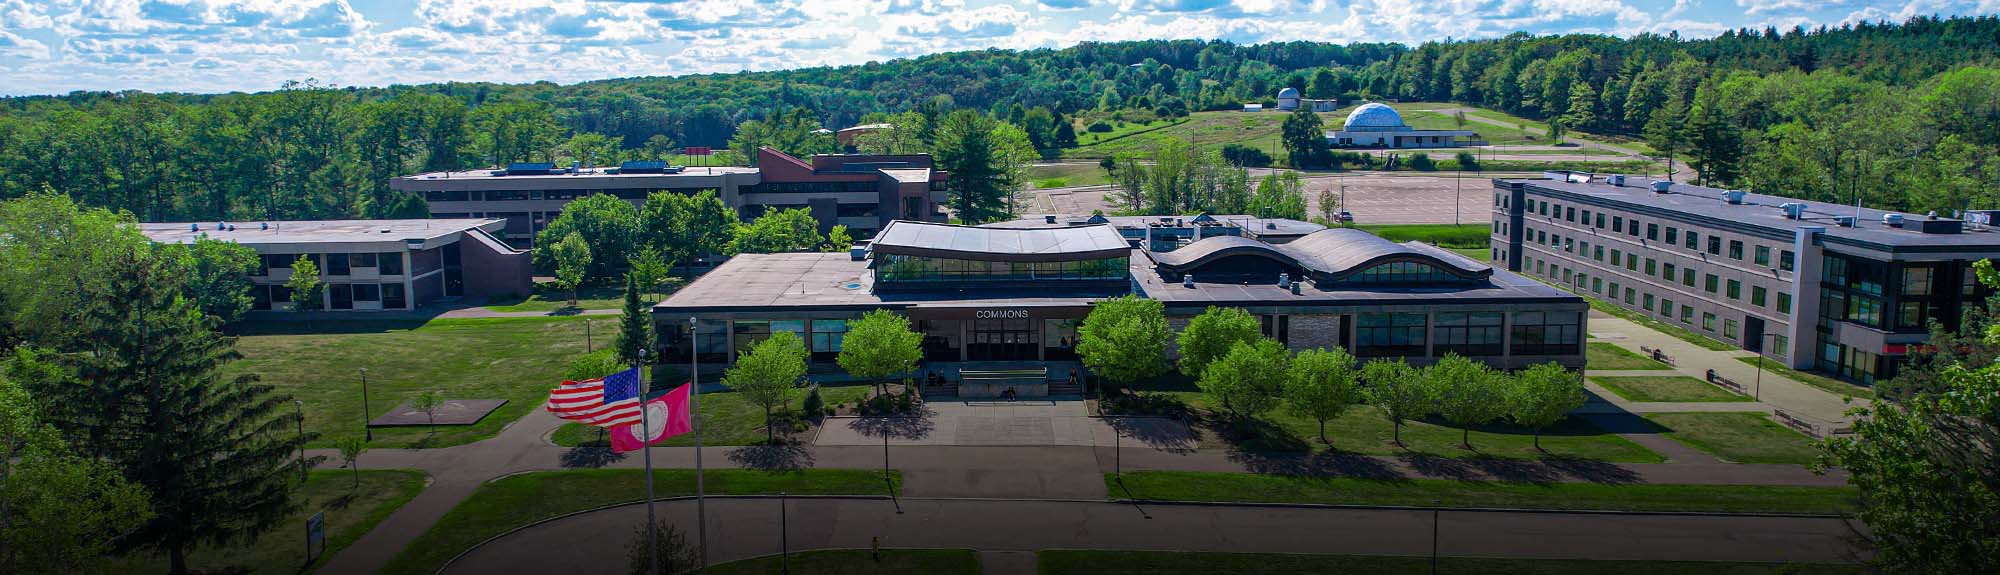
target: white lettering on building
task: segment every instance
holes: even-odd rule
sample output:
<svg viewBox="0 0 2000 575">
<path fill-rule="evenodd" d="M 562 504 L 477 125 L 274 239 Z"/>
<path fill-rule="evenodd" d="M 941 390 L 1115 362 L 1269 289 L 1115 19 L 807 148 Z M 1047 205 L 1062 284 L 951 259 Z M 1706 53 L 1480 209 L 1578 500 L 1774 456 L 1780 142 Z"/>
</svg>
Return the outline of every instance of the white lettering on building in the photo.
<svg viewBox="0 0 2000 575">
<path fill-rule="evenodd" d="M 1011 310 L 979 310 L 975 311 L 975 319 L 1024 319 L 1029 317 L 1028 311 L 1024 309 L 1013 309 Z"/>
</svg>

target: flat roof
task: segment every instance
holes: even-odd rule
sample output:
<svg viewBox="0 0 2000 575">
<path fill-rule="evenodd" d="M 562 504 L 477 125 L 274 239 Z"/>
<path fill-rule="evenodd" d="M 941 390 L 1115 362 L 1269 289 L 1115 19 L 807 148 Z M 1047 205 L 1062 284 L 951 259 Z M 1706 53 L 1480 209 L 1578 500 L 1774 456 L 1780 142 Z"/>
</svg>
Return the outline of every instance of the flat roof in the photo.
<svg viewBox="0 0 2000 575">
<path fill-rule="evenodd" d="M 1248 230 L 1258 235 L 1269 236 L 1305 235 L 1327 228 L 1319 224 L 1305 221 L 1281 218 L 1261 218 L 1250 215 L 1209 215 L 1208 217 L 1228 225 Z M 980 227 L 1027 229 L 1036 228 L 1058 228 L 1082 225 L 1089 215 L 1080 216 L 1057 214 L 1046 214 L 1006 221 L 984 224 Z M 1173 221 L 1177 227 L 1196 227 L 1194 221 L 1198 216 L 1101 216 L 1112 226 L 1123 229 L 1147 228 L 1164 220 Z M 1058 220 L 1053 223 L 1047 222 L 1047 215 L 1055 215 Z"/>
<path fill-rule="evenodd" d="M 1118 295 L 1124 290 L 1054 287 L 1047 289 L 939 289 L 874 293 L 874 279 L 868 261 L 855 261 L 848 253 L 778 253 L 774 254 L 739 254 L 695 280 L 652 308 L 655 313 L 694 312 L 750 312 L 802 308 L 831 311 L 862 311 L 881 308 L 1000 305 L 1023 306 L 1075 306 Z"/>
<path fill-rule="evenodd" d="M 143 234 L 158 243 L 190 243 L 199 237 L 250 245 L 404 242 L 411 240 L 429 241 L 461 233 L 474 228 L 497 229 L 505 225 L 505 219 L 483 218 L 456 219 L 321 220 L 317 221 L 222 221 L 223 229 L 218 229 L 218 222 L 138 223 Z"/>
<path fill-rule="evenodd" d="M 1061 261 L 1123 257 L 1130 255 L 1128 241 L 1108 225 L 1035 228 L 992 228 L 897 220 L 885 227 L 871 240 L 870 249 L 876 253 L 992 261 Z"/>
<path fill-rule="evenodd" d="M 880 168 L 881 172 L 890 176 L 901 183 L 926 183 L 932 180 L 932 168 Z"/>
<path fill-rule="evenodd" d="M 1275 276 L 1267 281 L 1235 283 L 1203 283 L 1198 278 L 1194 288 L 1184 287 L 1181 282 L 1168 279 L 1143 258 L 1135 258 L 1132 271 L 1134 282 L 1146 297 L 1159 300 L 1169 307 L 1204 307 L 1210 305 L 1272 305 L 1288 303 L 1302 305 L 1352 304 L 1359 305 L 1379 304 L 1383 305 L 1525 303 L 1585 303 L 1581 297 L 1552 287 L 1538 281 L 1496 268 L 1484 284 L 1441 284 L 1435 287 L 1417 286 L 1383 286 L 1360 289 L 1345 287 L 1327 289 L 1307 282 L 1297 296 L 1277 286 Z M 1412 249 L 1427 251 L 1440 258 L 1456 255 L 1448 251 L 1425 245 L 1413 245 Z"/>
<path fill-rule="evenodd" d="M 509 175 L 504 168 L 495 168 L 471 170 L 430 172 L 396 177 L 391 181 L 470 180 L 520 180 L 609 179 L 613 180 L 643 178 L 686 178 L 733 174 L 757 174 L 758 168 L 734 166 L 685 166 L 683 171 L 675 173 L 645 172 L 641 173 L 612 173 L 620 169 L 616 167 L 583 168 L 576 173 L 534 174 L 519 174 Z"/>
<path fill-rule="evenodd" d="M 2000 233 L 1989 229 L 1976 229 L 1968 223 L 1961 234 L 1928 234 L 1918 231 L 1920 221 L 1926 219 L 1925 215 L 1905 214 L 1904 228 L 1895 228 L 1882 223 L 1882 216 L 1893 212 L 1863 207 L 1854 227 L 1840 227 L 1832 220 L 1836 216 L 1856 216 L 1855 206 L 1747 193 L 1742 204 L 1729 204 L 1722 199 L 1725 189 L 1674 183 L 1667 194 L 1651 191 L 1652 179 L 1638 176 L 1625 176 L 1625 186 L 1613 186 L 1604 175 L 1595 175 L 1587 183 L 1545 178 L 1499 179 L 1494 181 L 1521 184 L 1531 188 L 1583 197 L 1592 202 L 1641 212 L 1651 210 L 1672 212 L 1687 220 L 1722 229 L 1749 229 L 1771 237 L 1792 237 L 1799 226 L 1825 227 L 1824 237 L 1835 241 L 1894 250 L 1900 247 L 1991 249 L 2000 250 Z M 1802 203 L 1806 205 L 1804 219 L 1788 219 L 1778 206 L 1785 203 Z"/>
</svg>

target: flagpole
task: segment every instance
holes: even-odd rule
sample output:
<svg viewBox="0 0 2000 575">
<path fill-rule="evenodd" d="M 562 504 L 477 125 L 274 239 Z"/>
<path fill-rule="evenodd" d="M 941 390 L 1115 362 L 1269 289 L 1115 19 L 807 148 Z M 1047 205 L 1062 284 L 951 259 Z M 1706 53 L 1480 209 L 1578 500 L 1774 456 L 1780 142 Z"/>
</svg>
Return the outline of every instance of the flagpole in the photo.
<svg viewBox="0 0 2000 575">
<path fill-rule="evenodd" d="M 648 415 L 646 392 L 650 386 L 642 370 L 645 352 L 641 350 L 634 362 L 635 377 L 639 377 L 641 423 L 640 440 L 645 469 L 647 521 L 647 552 L 649 569 L 647 574 L 654 575 L 660 573 L 658 559 L 658 525 L 656 519 L 654 505 L 655 498 L 654 481 L 654 474 L 650 456 L 650 443 L 652 435 Z"/>
<path fill-rule="evenodd" d="M 697 498 L 697 514 L 699 549 L 698 554 L 699 564 L 698 571 L 704 573 L 707 564 L 706 553 L 707 543 L 706 532 L 704 475 L 702 463 L 702 419 L 699 413 L 699 383 L 697 319 L 691 316 L 689 320 L 690 330 L 690 362 L 691 374 L 689 384 L 690 388 L 690 415 L 693 419 L 696 470 Z"/>
</svg>

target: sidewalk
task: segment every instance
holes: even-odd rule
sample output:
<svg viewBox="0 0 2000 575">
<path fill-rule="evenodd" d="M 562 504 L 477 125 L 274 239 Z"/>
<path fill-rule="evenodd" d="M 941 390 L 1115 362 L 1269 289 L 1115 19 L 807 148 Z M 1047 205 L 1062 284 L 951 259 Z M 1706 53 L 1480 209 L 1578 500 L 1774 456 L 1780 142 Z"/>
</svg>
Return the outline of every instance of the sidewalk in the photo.
<svg viewBox="0 0 2000 575">
<path fill-rule="evenodd" d="M 1774 372 L 1759 370 L 1756 366 L 1735 359 L 1754 355 L 1746 351 L 1717 351 L 1706 349 L 1614 316 L 1593 312 L 1588 322 L 1592 338 L 1639 353 L 1642 346 L 1661 350 L 1676 360 L 1673 372 L 1705 381 L 1705 370 L 1714 369 L 1718 374 L 1753 388 L 1762 406 L 1783 410 L 1815 421 L 1845 425 L 1850 420 L 1843 413 L 1852 407 L 1839 396 L 1787 378 Z M 1856 399 L 1857 405 L 1868 400 Z"/>
</svg>

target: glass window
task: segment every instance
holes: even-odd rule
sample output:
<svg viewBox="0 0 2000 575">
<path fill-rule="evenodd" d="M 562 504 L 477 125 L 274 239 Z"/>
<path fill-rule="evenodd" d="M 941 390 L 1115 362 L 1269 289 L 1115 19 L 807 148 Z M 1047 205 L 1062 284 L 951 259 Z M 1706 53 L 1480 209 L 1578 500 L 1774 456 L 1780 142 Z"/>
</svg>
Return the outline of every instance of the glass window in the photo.
<svg viewBox="0 0 2000 575">
<path fill-rule="evenodd" d="M 1624 218 L 1621 216 L 1614 216 L 1612 219 L 1612 227 L 1613 231 L 1618 231 L 1622 232 L 1624 229 Z"/>
<path fill-rule="evenodd" d="M 377 254 L 378 272 L 383 275 L 400 275 L 404 274 L 403 255 L 401 252 L 385 252 Z"/>
<path fill-rule="evenodd" d="M 1628 305 L 1635 303 L 1635 289 L 1628 287 L 1624 289 L 1624 302 Z"/>
<path fill-rule="evenodd" d="M 1593 259 L 1600 262 L 1604 261 L 1605 251 L 1604 247 L 1600 245 L 1593 248 Z"/>
<path fill-rule="evenodd" d="M 1779 313 L 1788 315 L 1791 311 L 1791 295 L 1786 292 L 1781 292 L 1777 294 L 1776 303 L 1776 308 Z"/>
<path fill-rule="evenodd" d="M 1898 304 L 1897 319 L 1897 328 L 1916 328 L 1925 326 L 1927 303 L 1922 301 L 1903 301 Z"/>
<path fill-rule="evenodd" d="M 1694 288 L 1696 274 L 1695 270 L 1691 268 L 1683 269 L 1682 276 L 1682 284 L 1686 287 Z"/>
<path fill-rule="evenodd" d="M 1723 321 L 1724 329 L 1723 337 L 1730 339 L 1738 339 L 1738 322 L 1733 319 Z"/>
<path fill-rule="evenodd" d="M 1600 278 L 1592 278 L 1591 283 L 1593 293 L 1602 293 L 1604 281 Z"/>
<path fill-rule="evenodd" d="M 377 267 L 377 254 L 373 253 L 358 253 L 354 254 L 350 254 L 350 267 L 366 267 L 370 268 Z"/>
<path fill-rule="evenodd" d="M 1701 326 L 1704 331 L 1715 332 L 1715 323 L 1716 317 L 1713 313 L 1703 312 L 1702 314 Z"/>
<path fill-rule="evenodd" d="M 1513 355 L 1573 355 L 1579 353 L 1582 337 L 1581 314 L 1576 312 L 1515 312 L 1511 330 Z"/>
<path fill-rule="evenodd" d="M 1658 224 L 1648 223 L 1646 233 L 1646 239 L 1650 241 L 1655 241 L 1659 239 L 1659 233 L 1660 229 Z"/>
<path fill-rule="evenodd" d="M 1503 336 L 1503 314 L 1498 312 L 1460 313 L 1441 313 L 1436 314 L 1432 332 L 1435 336 L 1434 353 L 1440 355 L 1450 352 L 1465 356 L 1494 356 L 1502 354 Z"/>
<path fill-rule="evenodd" d="M 1712 294 L 1718 292 L 1719 281 L 1719 277 L 1713 274 L 1706 274 L 1704 280 L 1704 290 L 1707 292 Z"/>
<path fill-rule="evenodd" d="M 846 320 L 832 319 L 816 319 L 810 321 L 811 338 L 809 343 L 811 352 L 815 354 L 836 354 L 841 351 L 844 336 L 848 329 L 848 324 Z"/>
<path fill-rule="evenodd" d="M 1794 263 L 1795 257 L 1793 252 L 1789 250 L 1781 250 L 1779 265 L 1780 269 L 1786 271 L 1792 271 L 1794 268 Z"/>
<path fill-rule="evenodd" d="M 1607 293 L 1607 297 L 1615 301 L 1618 297 L 1620 289 L 1620 284 L 1614 281 L 1609 283 L 1609 290 Z"/>
<path fill-rule="evenodd" d="M 1654 302 L 1654 294 L 1647 293 L 1642 295 L 1642 310 L 1651 311 L 1655 309 Z"/>
<path fill-rule="evenodd" d="M 1914 266 L 1903 269 L 1902 294 L 1906 296 L 1923 296 L 1930 295 L 1932 291 L 1933 268 Z"/>
<path fill-rule="evenodd" d="M 1645 258 L 1644 272 L 1648 277 L 1656 275 L 1656 260 L 1652 258 Z"/>
<path fill-rule="evenodd" d="M 1680 321 L 1685 324 L 1693 324 L 1693 315 L 1695 311 L 1694 307 L 1690 305 L 1681 307 Z"/>
<path fill-rule="evenodd" d="M 1670 282 L 1674 281 L 1678 277 L 1676 264 L 1669 262 L 1663 264 L 1662 272 L 1660 277 Z"/>
<path fill-rule="evenodd" d="M 1662 317 L 1672 318 L 1674 310 L 1675 303 L 1673 300 L 1662 297 L 1659 310 Z"/>
<path fill-rule="evenodd" d="M 1665 233 L 1665 242 L 1669 245 L 1674 245 L 1678 244 L 1679 238 L 1679 231 L 1676 227 L 1668 226 Z"/>
<path fill-rule="evenodd" d="M 385 283 L 379 285 L 381 293 L 383 307 L 387 309 L 400 309 L 408 307 L 408 302 L 405 296 L 404 285 L 400 283 Z"/>
<path fill-rule="evenodd" d="M 1788 336 L 1773 334 L 1773 343 L 1770 351 L 1774 355 L 1782 357 L 1789 357 L 1789 341 Z"/>
<path fill-rule="evenodd" d="M 1742 285 L 1739 280 L 1731 279 L 1726 281 L 1726 297 L 1732 300 L 1741 299 L 1741 289 Z"/>
<path fill-rule="evenodd" d="M 1626 256 L 1626 260 L 1625 267 L 1629 270 L 1637 270 L 1638 256 L 1634 253 L 1628 253 Z"/>
<path fill-rule="evenodd" d="M 1698 235 L 1694 230 L 1689 230 L 1686 235 L 1684 244 L 1686 249 L 1693 250 L 1698 249 Z"/>
<path fill-rule="evenodd" d="M 292 254 L 266 254 L 259 257 L 262 262 L 262 267 L 266 269 L 290 269 L 299 256 Z"/>
<path fill-rule="evenodd" d="M 1610 261 L 1611 265 L 1616 266 L 1622 262 L 1623 256 L 1622 251 L 1614 248 L 1611 252 L 1611 259 Z"/>
<path fill-rule="evenodd" d="M 353 300 L 357 302 L 379 302 L 381 298 L 380 288 L 378 284 L 353 284 Z"/>
<path fill-rule="evenodd" d="M 1595 222 L 1595 227 L 1601 229 L 1605 228 L 1606 222 L 1606 218 L 1605 214 L 1601 212 L 1597 214 Z"/>
<path fill-rule="evenodd" d="M 350 268 L 348 254 L 338 253 L 326 254 L 324 275 L 333 276 L 343 276 L 350 275 Z"/>
<path fill-rule="evenodd" d="M 1755 247 L 1755 251 L 1754 264 L 1761 266 L 1770 266 L 1771 249 L 1767 246 L 1760 245 Z"/>
<path fill-rule="evenodd" d="M 1751 304 L 1757 306 L 1762 307 L 1766 305 L 1766 301 L 1767 291 L 1765 287 L 1761 286 L 1752 286 L 1751 291 Z"/>
<path fill-rule="evenodd" d="M 1573 222 L 1576 220 L 1577 212 L 1574 207 L 1566 208 L 1565 215 L 1565 220 L 1568 221 Z"/>
<path fill-rule="evenodd" d="M 1425 331 L 1426 315 L 1419 313 L 1362 313 L 1356 315 L 1356 355 L 1367 357 L 1390 357 L 1394 356 L 1421 357 L 1426 347 Z"/>
<path fill-rule="evenodd" d="M 1744 254 L 1744 243 L 1739 240 L 1729 240 L 1729 252 L 1728 257 L 1734 260 L 1742 261 Z"/>
<path fill-rule="evenodd" d="M 1718 236 L 1710 236 L 1708 239 L 1708 253 L 1712 255 L 1720 255 L 1721 253 L 1722 239 Z"/>
</svg>

